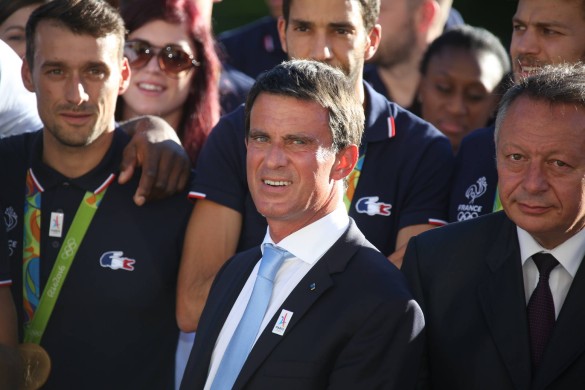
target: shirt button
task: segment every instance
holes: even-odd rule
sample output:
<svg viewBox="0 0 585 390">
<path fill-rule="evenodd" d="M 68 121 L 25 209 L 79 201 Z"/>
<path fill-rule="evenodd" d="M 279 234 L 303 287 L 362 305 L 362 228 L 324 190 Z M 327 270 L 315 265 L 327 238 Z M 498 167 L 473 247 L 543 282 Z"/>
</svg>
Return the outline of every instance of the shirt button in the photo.
<svg viewBox="0 0 585 390">
<path fill-rule="evenodd" d="M 55 249 L 59 248 L 60 244 L 60 242 L 55 240 L 55 241 L 52 242 L 52 247 Z"/>
</svg>

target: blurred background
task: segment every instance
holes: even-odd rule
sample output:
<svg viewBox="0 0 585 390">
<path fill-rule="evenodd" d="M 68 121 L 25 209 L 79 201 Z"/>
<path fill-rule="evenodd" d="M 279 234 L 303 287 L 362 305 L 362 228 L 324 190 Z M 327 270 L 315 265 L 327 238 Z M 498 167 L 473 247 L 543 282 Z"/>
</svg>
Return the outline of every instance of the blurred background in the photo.
<svg viewBox="0 0 585 390">
<path fill-rule="evenodd" d="M 491 0 L 487 1 L 475 0 L 454 0 L 453 6 L 461 13 L 467 24 L 483 27 L 489 30 L 498 36 L 507 49 L 509 46 L 512 25 L 511 20 L 516 7 L 516 0 Z M 264 0 L 222 0 L 221 2 L 214 4 L 214 29 L 216 34 L 221 32 L 244 24 L 260 17 L 269 14 Z"/>
</svg>

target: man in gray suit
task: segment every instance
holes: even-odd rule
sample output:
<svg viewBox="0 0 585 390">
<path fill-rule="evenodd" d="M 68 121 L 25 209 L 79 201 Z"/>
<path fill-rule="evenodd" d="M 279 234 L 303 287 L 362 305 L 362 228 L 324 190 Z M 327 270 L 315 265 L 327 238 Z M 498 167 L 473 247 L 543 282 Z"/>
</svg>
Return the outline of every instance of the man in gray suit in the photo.
<svg viewBox="0 0 585 390">
<path fill-rule="evenodd" d="M 412 239 L 407 250 L 403 269 L 425 314 L 427 326 L 427 364 L 420 379 L 432 389 L 585 389 L 585 321 L 585 269 L 581 268 L 585 252 L 585 105 L 585 68 L 581 65 L 563 65 L 544 68 L 539 74 L 521 80 L 504 95 L 498 114 L 495 136 L 499 191 L 504 211 L 444 227 Z"/>
</svg>

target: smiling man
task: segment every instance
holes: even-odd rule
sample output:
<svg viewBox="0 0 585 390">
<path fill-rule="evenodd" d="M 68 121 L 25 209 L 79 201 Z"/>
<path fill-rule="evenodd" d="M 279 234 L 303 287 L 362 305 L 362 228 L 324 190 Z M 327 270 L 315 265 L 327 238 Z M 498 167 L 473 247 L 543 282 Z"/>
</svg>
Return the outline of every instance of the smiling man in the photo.
<svg viewBox="0 0 585 390">
<path fill-rule="evenodd" d="M 348 215 L 343 203 L 344 181 L 357 163 L 359 142 L 363 128 L 363 111 L 343 73 L 319 62 L 307 61 L 291 61 L 280 65 L 260 77 L 251 91 L 246 104 L 247 171 L 251 194 L 258 211 L 267 218 L 268 226 L 262 245 L 236 255 L 218 273 L 205 308 L 181 386 L 182 389 L 337 389 L 376 388 L 405 390 L 413 388 L 420 358 L 421 333 L 424 322 L 417 304 L 411 298 L 404 280 L 398 269 L 367 241 Z"/>
</svg>

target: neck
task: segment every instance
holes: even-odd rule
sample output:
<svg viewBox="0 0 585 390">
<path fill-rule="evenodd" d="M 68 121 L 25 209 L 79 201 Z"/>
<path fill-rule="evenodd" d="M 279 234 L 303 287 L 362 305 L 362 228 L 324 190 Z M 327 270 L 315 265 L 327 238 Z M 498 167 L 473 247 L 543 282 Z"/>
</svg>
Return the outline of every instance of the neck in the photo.
<svg viewBox="0 0 585 390">
<path fill-rule="evenodd" d="M 294 233 L 315 222 L 336 210 L 337 207 L 341 207 L 343 193 L 342 186 L 339 186 L 339 191 L 335 191 L 327 201 L 313 210 L 313 213 L 307 213 L 303 219 L 281 218 L 267 218 L 270 237 L 272 238 L 273 242 L 277 244 L 285 238 Z"/>
<path fill-rule="evenodd" d="M 378 67 L 378 71 L 381 78 L 393 101 L 403 107 L 410 107 L 413 103 L 416 97 L 420 76 L 418 65 L 418 61 L 410 61 L 410 62 L 397 65 L 391 68 Z"/>
<path fill-rule="evenodd" d="M 111 145 L 113 138 L 113 130 L 105 132 L 89 145 L 78 147 L 68 146 L 61 143 L 47 130 L 43 130 L 43 162 L 66 177 L 72 179 L 80 177 L 86 174 L 97 166 L 101 162 Z"/>
</svg>

